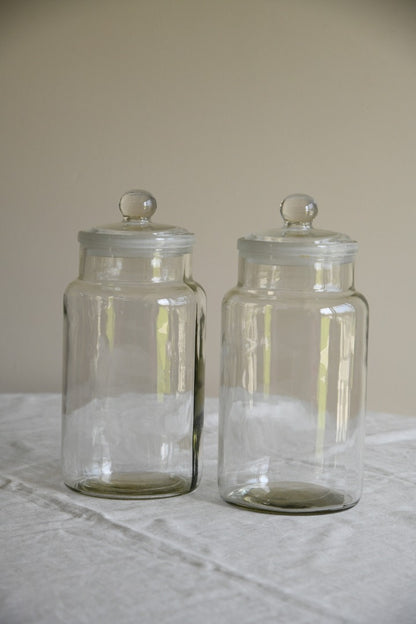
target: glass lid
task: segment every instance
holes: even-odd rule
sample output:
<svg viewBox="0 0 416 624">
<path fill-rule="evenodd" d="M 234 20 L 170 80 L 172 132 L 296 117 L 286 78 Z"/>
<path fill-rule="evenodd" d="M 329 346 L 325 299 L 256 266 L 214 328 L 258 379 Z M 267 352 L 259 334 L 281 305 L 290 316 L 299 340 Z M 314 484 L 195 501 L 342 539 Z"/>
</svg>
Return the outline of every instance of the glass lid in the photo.
<svg viewBox="0 0 416 624">
<path fill-rule="evenodd" d="M 241 256 L 250 259 L 254 262 L 284 264 L 308 264 L 320 261 L 352 262 L 358 250 L 358 244 L 347 235 L 330 231 L 315 229 L 311 223 L 318 213 L 317 205 L 312 197 L 302 194 L 293 194 L 285 198 L 280 205 L 280 212 L 283 219 L 283 227 L 251 234 L 239 239 L 238 248 Z"/>
<path fill-rule="evenodd" d="M 121 222 L 97 227 L 87 231 L 79 231 L 78 239 L 82 247 L 86 248 L 90 254 L 115 256 L 138 255 L 152 255 L 156 252 L 166 255 L 182 254 L 191 252 L 194 241 L 194 235 L 185 229 L 177 226 L 153 223 L 151 219 L 157 208 L 156 199 L 148 192 L 144 190 L 132 190 L 125 193 L 119 201 L 119 208 L 123 218 Z"/>
</svg>

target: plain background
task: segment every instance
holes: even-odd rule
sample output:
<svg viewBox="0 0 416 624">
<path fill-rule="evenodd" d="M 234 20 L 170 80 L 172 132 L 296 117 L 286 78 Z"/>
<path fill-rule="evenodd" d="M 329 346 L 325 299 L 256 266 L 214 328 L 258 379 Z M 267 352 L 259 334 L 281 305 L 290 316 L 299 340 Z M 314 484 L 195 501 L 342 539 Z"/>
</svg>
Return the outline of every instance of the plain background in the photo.
<svg viewBox="0 0 416 624">
<path fill-rule="evenodd" d="M 223 294 L 237 282 L 237 237 L 280 224 L 279 202 L 288 193 L 303 192 L 313 195 L 319 204 L 318 227 L 346 232 L 360 242 L 355 285 L 369 300 L 371 310 L 368 405 L 373 410 L 414 414 L 416 339 L 415 231 L 416 97 L 416 4 L 402 0 L 85 0 L 35 1 L 3 0 L 0 5 L 0 175 L 1 219 L 0 392 L 60 391 L 61 379 L 62 292 L 76 275 L 78 257 L 77 230 L 119 220 L 117 205 L 121 193 L 132 188 L 146 188 L 158 198 L 157 221 L 183 225 L 198 235 L 193 261 L 195 278 L 203 284 L 208 294 L 207 395 L 217 396 L 219 375 L 220 307 Z"/>
</svg>

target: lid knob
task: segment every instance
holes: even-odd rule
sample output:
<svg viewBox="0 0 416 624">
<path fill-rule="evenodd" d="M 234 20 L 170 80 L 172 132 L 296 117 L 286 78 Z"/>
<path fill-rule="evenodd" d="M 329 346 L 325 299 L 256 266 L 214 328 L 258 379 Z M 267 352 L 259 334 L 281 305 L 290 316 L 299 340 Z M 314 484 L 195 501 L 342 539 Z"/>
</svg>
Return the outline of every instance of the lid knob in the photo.
<svg viewBox="0 0 416 624">
<path fill-rule="evenodd" d="M 144 190 L 132 190 L 124 193 L 119 202 L 119 208 L 125 221 L 135 220 L 140 221 L 149 221 L 151 217 L 155 212 L 157 207 L 156 199 L 148 192 Z"/>
<path fill-rule="evenodd" d="M 286 197 L 281 203 L 280 210 L 283 220 L 287 226 L 295 225 L 299 225 L 311 228 L 313 220 L 317 214 L 318 210 L 317 206 L 314 200 L 311 196 L 303 194 L 293 194 Z"/>
</svg>

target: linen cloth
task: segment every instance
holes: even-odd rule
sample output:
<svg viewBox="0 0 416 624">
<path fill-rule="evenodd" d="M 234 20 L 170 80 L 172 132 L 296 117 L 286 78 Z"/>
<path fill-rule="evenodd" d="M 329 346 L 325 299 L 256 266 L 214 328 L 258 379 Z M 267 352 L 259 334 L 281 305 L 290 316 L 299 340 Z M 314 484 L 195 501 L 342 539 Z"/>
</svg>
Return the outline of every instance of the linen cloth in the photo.
<svg viewBox="0 0 416 624">
<path fill-rule="evenodd" d="M 220 623 L 251 624 L 261 622 L 385 624 L 389 623 L 416 624 L 416 418 L 378 413 L 367 414 L 364 496 L 356 507 L 335 515 L 287 516 L 251 512 L 222 502 L 216 484 L 217 429 L 217 400 L 207 399 L 203 456 L 204 469 L 200 487 L 192 494 L 161 500 L 128 501 L 91 498 L 65 488 L 60 474 L 60 395 L 0 395 L 0 588 L 0 624 L 41 624 Z"/>
</svg>

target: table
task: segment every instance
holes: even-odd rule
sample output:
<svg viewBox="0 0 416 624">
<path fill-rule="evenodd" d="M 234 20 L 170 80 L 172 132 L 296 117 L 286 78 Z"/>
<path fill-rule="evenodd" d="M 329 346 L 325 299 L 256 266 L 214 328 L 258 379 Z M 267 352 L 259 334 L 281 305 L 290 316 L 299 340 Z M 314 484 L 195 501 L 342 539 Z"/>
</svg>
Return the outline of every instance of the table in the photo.
<svg viewBox="0 0 416 624">
<path fill-rule="evenodd" d="M 60 473 L 60 396 L 56 394 L 0 395 L 0 513 L 1 565 L 0 624 L 57 624 L 226 623 L 252 624 L 259 622 L 386 624 L 416 623 L 416 418 L 371 412 L 367 419 L 365 484 L 362 500 L 356 507 L 338 514 L 293 517 L 258 513 L 231 506 L 221 500 L 216 487 L 217 400 L 207 399 L 204 447 L 204 472 L 200 487 L 192 494 L 163 500 L 129 501 L 92 498 L 70 491 L 63 485 Z"/>
</svg>

